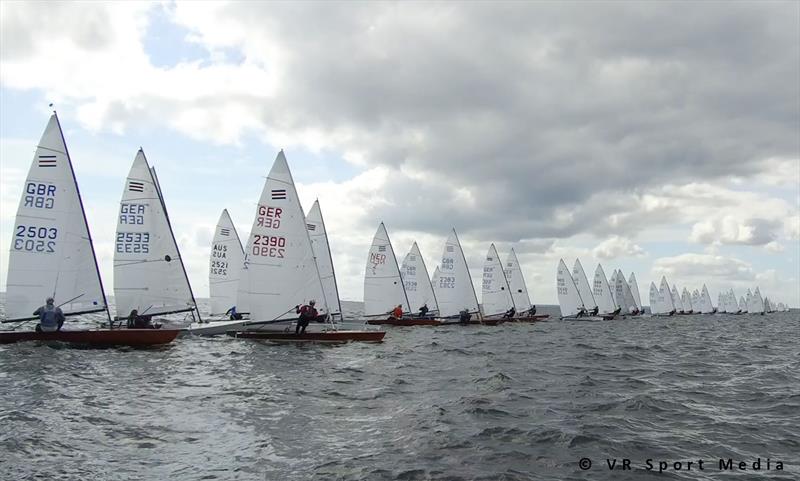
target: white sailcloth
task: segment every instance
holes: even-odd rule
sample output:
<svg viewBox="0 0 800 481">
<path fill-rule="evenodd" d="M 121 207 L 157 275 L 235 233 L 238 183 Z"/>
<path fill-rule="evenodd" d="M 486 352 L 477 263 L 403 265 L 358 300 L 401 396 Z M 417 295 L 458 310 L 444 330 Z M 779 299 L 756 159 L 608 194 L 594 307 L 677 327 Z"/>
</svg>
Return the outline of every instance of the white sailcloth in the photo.
<svg viewBox="0 0 800 481">
<path fill-rule="evenodd" d="M 660 312 L 663 314 L 667 314 L 675 311 L 675 307 L 672 301 L 671 291 L 668 283 L 665 277 L 663 275 L 659 288 L 659 295 L 658 299 L 661 307 Z"/>
<path fill-rule="evenodd" d="M 656 315 L 661 314 L 661 308 L 658 298 L 658 294 L 659 296 L 658 290 L 653 282 L 651 281 L 649 292 L 649 298 L 650 308 L 651 314 Z"/>
<path fill-rule="evenodd" d="M 677 286 L 674 283 L 671 289 L 671 295 L 673 303 L 675 307 L 676 311 L 680 313 L 687 312 L 683 305 L 682 300 L 678 292 Z"/>
<path fill-rule="evenodd" d="M 513 307 L 516 309 L 508 282 L 494 244 L 491 244 L 486 256 L 483 271 L 482 294 L 482 303 L 483 311 L 485 316 L 495 316 L 503 314 Z"/>
<path fill-rule="evenodd" d="M 592 288 L 588 281 L 587 277 L 580 261 L 576 258 L 572 272 L 572 276 L 585 307 L 589 310 L 593 310 L 597 305 L 593 295 Z"/>
<path fill-rule="evenodd" d="M 681 298 L 681 302 L 684 308 L 684 313 L 692 313 L 695 309 L 692 303 L 692 297 L 686 287 L 684 287 Z"/>
<path fill-rule="evenodd" d="M 317 310 L 328 312 L 328 304 L 322 288 L 322 284 L 315 260 L 303 210 L 284 153 L 280 150 L 266 180 L 257 208 L 247 244 L 247 261 L 248 273 L 239 282 L 249 302 L 250 318 L 257 321 L 288 320 L 297 318 L 294 306 L 315 300 Z"/>
<path fill-rule="evenodd" d="M 76 179 L 57 116 L 52 114 L 38 145 L 25 182 L 12 233 L 7 280 L 6 319 L 11 320 L 31 319 L 34 310 L 43 305 L 46 298 L 52 296 L 66 316 L 106 310 L 106 301 Z"/>
<path fill-rule="evenodd" d="M 760 291 L 759 287 L 756 287 L 752 297 L 753 301 L 753 309 L 748 310 L 752 313 L 764 313 L 764 305 L 762 297 Z"/>
<path fill-rule="evenodd" d="M 705 284 L 703 284 L 701 292 L 702 305 L 703 307 L 702 313 L 706 314 L 713 313 L 714 310 L 710 295 L 707 288 Z"/>
<path fill-rule="evenodd" d="M 437 265 L 431 278 L 431 283 L 434 293 L 434 294 L 437 299 L 437 303 L 440 293 L 439 283 L 440 275 L 440 269 L 438 265 Z"/>
<path fill-rule="evenodd" d="M 748 311 L 748 306 L 744 296 L 741 296 L 739 302 L 739 308 L 740 312 L 745 313 L 749 312 Z"/>
<path fill-rule="evenodd" d="M 448 317 L 455 316 L 465 309 L 472 313 L 480 312 L 476 294 L 465 258 L 455 230 L 453 229 L 447 239 L 443 251 L 436 294 L 439 305 L 441 317 Z"/>
<path fill-rule="evenodd" d="M 637 307 L 631 291 L 627 282 L 621 270 L 616 272 L 615 281 L 615 298 L 619 300 L 619 306 L 622 314 L 630 314 L 636 311 Z"/>
<path fill-rule="evenodd" d="M 614 302 L 608 281 L 601 265 L 598 263 L 594 276 L 592 293 L 600 314 L 609 314 L 614 312 L 617 308 Z"/>
<path fill-rule="evenodd" d="M 557 273 L 557 290 L 560 309 L 562 317 L 567 317 L 574 316 L 584 309 L 584 305 L 574 281 L 563 259 L 561 259 L 558 266 Z"/>
<path fill-rule="evenodd" d="M 160 188 L 147 162 L 144 152 L 141 148 L 137 153 L 125 184 L 120 205 L 115 242 L 114 269 L 114 290 L 118 318 L 127 318 L 134 308 L 140 314 L 154 315 L 194 310 L 196 305 L 176 242 L 173 235 L 163 199 L 160 194 Z"/>
<path fill-rule="evenodd" d="M 637 307 L 641 310 L 644 310 L 641 302 L 640 293 L 637 280 L 634 273 L 632 272 L 629 278 L 628 283 L 633 297 Z"/>
<path fill-rule="evenodd" d="M 209 283 L 210 305 L 212 315 L 223 314 L 236 305 L 238 311 L 237 297 L 239 278 L 244 257 L 244 252 L 237 232 L 227 210 L 223 209 L 217 224 L 212 244 L 209 266 Z"/>
<path fill-rule="evenodd" d="M 306 222 L 312 246 L 312 250 L 315 256 L 323 288 L 325 298 L 332 315 L 341 315 L 342 313 L 335 272 L 326 229 L 320 206 L 317 199 L 312 206 L 306 217 Z"/>
<path fill-rule="evenodd" d="M 364 286 L 364 310 L 366 316 L 388 315 L 395 306 L 401 305 L 404 312 L 410 312 L 409 302 L 394 252 L 384 224 L 380 222 L 368 254 L 365 271 Z"/>
<path fill-rule="evenodd" d="M 438 312 L 438 305 L 431 281 L 423 258 L 416 242 L 414 242 L 409 252 L 405 257 L 402 263 L 401 270 L 404 285 L 409 302 L 413 310 L 417 310 L 425 304 L 431 312 Z"/>
<path fill-rule="evenodd" d="M 520 264 L 513 248 L 512 248 L 507 258 L 505 273 L 507 279 L 510 287 L 514 303 L 519 312 L 524 312 L 529 310 L 532 306 L 531 300 L 529 294 L 524 278 Z"/>
</svg>

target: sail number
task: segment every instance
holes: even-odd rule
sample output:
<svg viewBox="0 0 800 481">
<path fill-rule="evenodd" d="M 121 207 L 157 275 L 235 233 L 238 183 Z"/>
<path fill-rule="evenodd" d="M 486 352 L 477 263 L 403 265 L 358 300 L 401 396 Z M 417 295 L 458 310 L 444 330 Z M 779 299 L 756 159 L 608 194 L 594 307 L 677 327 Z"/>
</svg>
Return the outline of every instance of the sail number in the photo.
<svg viewBox="0 0 800 481">
<path fill-rule="evenodd" d="M 284 258 L 286 242 L 284 237 L 258 235 L 257 234 L 253 236 L 253 244 L 252 251 L 253 255 L 259 256 L 280 258 Z"/>
<path fill-rule="evenodd" d="M 566 287 L 559 286 L 557 289 L 558 289 L 558 294 L 561 295 L 568 295 L 568 291 Z"/>
<path fill-rule="evenodd" d="M 404 286 L 407 291 L 417 291 L 417 282 L 415 281 L 404 281 Z"/>
<path fill-rule="evenodd" d="M 443 276 L 439 278 L 439 288 L 447 289 L 451 289 L 455 288 L 455 277 Z"/>
<path fill-rule="evenodd" d="M 57 228 L 51 227 L 42 227 L 18 225 L 16 229 L 13 248 L 19 251 L 53 253 L 55 246 L 55 240 L 59 234 Z"/>
<path fill-rule="evenodd" d="M 226 276 L 227 272 L 228 262 L 222 261 L 212 260 L 210 268 L 211 274 Z"/>
<path fill-rule="evenodd" d="M 146 232 L 118 232 L 116 240 L 116 252 L 119 253 L 145 254 L 149 253 L 149 245 L 150 235 Z"/>
<path fill-rule="evenodd" d="M 119 224 L 127 224 L 140 225 L 144 224 L 145 204 L 130 204 L 122 203 L 120 209 Z"/>
<path fill-rule="evenodd" d="M 280 223 L 281 214 L 283 209 L 275 207 L 270 207 L 259 205 L 258 209 L 257 226 L 275 229 L 279 229 L 281 222 Z"/>
<path fill-rule="evenodd" d="M 24 207 L 28 207 L 52 209 L 54 205 L 54 200 L 56 193 L 56 186 L 51 184 L 28 182 L 25 189 Z"/>
<path fill-rule="evenodd" d="M 454 259 L 452 258 L 442 258 L 441 269 L 442 270 L 453 270 L 454 268 Z"/>
</svg>

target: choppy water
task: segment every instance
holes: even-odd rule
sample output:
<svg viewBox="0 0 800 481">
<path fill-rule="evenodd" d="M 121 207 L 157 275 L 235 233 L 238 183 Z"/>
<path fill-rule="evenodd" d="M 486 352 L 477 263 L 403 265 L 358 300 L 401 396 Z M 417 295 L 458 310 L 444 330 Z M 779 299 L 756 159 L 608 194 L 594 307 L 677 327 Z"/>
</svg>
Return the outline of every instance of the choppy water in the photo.
<svg viewBox="0 0 800 481">
<path fill-rule="evenodd" d="M 491 327 L 391 328 L 382 345 L 290 346 L 227 338 L 184 338 L 167 347 L 152 350 L 59 348 L 28 343 L 0 347 L 0 479 L 125 480 L 129 479 L 416 480 L 640 479 L 658 476 L 642 470 L 647 459 L 670 461 L 706 460 L 705 469 L 661 474 L 662 479 L 716 479 L 731 476 L 718 470 L 718 458 L 763 462 L 761 471 L 737 471 L 742 479 L 798 479 L 800 472 L 800 322 L 796 311 L 765 316 L 695 316 L 603 322 L 548 322 Z M 630 458 L 635 471 L 609 471 L 605 458 Z M 577 462 L 585 456 L 593 461 L 590 471 L 581 470 Z M 784 471 L 774 471 L 775 460 L 784 462 Z M 766 471 L 766 458 L 771 458 L 773 470 Z"/>
</svg>

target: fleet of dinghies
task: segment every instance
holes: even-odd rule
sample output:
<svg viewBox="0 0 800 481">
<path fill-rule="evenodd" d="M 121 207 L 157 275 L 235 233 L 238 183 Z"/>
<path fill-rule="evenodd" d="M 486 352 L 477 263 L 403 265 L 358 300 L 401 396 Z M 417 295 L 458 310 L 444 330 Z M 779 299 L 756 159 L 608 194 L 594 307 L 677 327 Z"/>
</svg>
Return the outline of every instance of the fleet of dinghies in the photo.
<svg viewBox="0 0 800 481">
<path fill-rule="evenodd" d="M 453 228 L 445 241 L 440 259 L 431 277 L 416 241 L 399 265 L 385 225 L 380 222 L 368 252 L 364 278 L 364 319 L 351 329 L 342 309 L 328 236 L 318 200 L 305 215 L 284 152 L 279 152 L 266 179 L 244 247 L 227 209 L 223 209 L 214 232 L 209 259 L 210 312 L 205 320 L 201 317 L 175 237 L 158 177 L 141 148 L 137 153 L 123 187 L 116 229 L 113 260 L 116 315 L 111 316 L 77 182 L 57 115 L 53 112 L 35 152 L 17 212 L 8 265 L 6 323 L 16 324 L 12 330 L 0 331 L 0 343 L 35 340 L 107 345 L 157 345 L 171 342 L 182 331 L 197 335 L 219 335 L 284 342 L 315 342 L 382 341 L 386 332 L 366 324 L 413 325 L 499 324 L 505 322 L 531 322 L 549 317 L 536 312 L 516 253 L 512 247 L 503 264 L 494 244 L 490 245 L 484 261 L 480 304 L 457 232 Z M 615 269 L 610 279 L 598 263 L 591 284 L 578 258 L 570 271 L 562 258 L 557 266 L 556 283 L 562 319 L 599 320 L 641 316 L 644 312 L 636 277 Z M 789 310 L 785 304 L 762 297 L 758 287 L 737 299 L 733 289 L 719 293 L 716 309 L 705 285 L 691 293 L 685 286 L 681 293 L 663 277 L 658 288 L 651 281 L 649 293 L 651 315 L 764 313 Z M 18 329 L 39 317 L 33 314 L 50 296 L 66 317 L 105 312 L 107 319 L 90 328 L 47 331 Z M 301 306 L 315 306 L 317 321 L 299 330 Z M 177 314 L 190 321 L 186 328 L 167 328 Z M 150 322 L 157 315 L 164 324 Z"/>
</svg>

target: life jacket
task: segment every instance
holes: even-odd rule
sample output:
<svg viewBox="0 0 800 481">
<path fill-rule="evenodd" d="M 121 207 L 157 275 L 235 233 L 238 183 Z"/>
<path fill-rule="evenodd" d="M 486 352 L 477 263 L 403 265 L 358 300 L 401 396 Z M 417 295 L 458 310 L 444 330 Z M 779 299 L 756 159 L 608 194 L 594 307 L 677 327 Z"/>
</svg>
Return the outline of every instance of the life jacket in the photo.
<svg viewBox="0 0 800 481">
<path fill-rule="evenodd" d="M 315 319 L 318 315 L 317 309 L 309 305 L 303 305 L 300 310 L 300 319 L 306 320 L 310 320 Z"/>
<path fill-rule="evenodd" d="M 403 314 L 403 312 L 402 308 L 398 307 L 397 307 L 392 311 L 392 315 L 397 318 L 401 318 Z"/>
<path fill-rule="evenodd" d="M 49 305 L 45 305 L 40 314 L 40 327 L 42 331 L 56 331 L 58 328 L 58 309 L 54 306 Z"/>
</svg>

